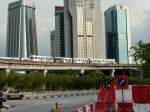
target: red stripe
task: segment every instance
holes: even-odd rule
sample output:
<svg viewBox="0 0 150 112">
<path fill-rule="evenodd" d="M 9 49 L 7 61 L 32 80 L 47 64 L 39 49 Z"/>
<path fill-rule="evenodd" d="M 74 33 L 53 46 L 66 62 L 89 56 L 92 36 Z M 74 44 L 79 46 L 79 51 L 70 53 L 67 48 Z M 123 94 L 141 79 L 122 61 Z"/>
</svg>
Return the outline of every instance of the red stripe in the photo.
<svg viewBox="0 0 150 112">
<path fill-rule="evenodd" d="M 90 112 L 94 112 L 94 104 L 92 102 L 90 105 Z"/>
<path fill-rule="evenodd" d="M 132 86 L 132 93 L 133 101 L 136 103 L 143 103 L 141 104 L 146 103 L 150 103 L 150 94 L 149 96 L 150 92 L 150 86 Z"/>
<path fill-rule="evenodd" d="M 102 87 L 99 89 L 98 97 L 98 101 L 103 102 L 106 100 L 106 88 Z"/>
<path fill-rule="evenodd" d="M 116 100 L 115 95 L 115 88 L 113 87 L 106 88 L 102 87 L 99 89 L 98 100 L 100 102 L 104 102 L 115 103 L 115 98 Z"/>
<path fill-rule="evenodd" d="M 86 107 L 85 104 L 82 108 L 82 112 L 86 112 Z"/>
<path fill-rule="evenodd" d="M 103 102 L 96 102 L 96 112 L 106 112 L 105 109 L 106 111 L 105 107 L 105 103 Z"/>
<path fill-rule="evenodd" d="M 124 103 L 119 103 L 118 106 L 118 112 L 133 112 L 133 104 L 131 103 L 126 103 L 122 104 Z"/>
</svg>

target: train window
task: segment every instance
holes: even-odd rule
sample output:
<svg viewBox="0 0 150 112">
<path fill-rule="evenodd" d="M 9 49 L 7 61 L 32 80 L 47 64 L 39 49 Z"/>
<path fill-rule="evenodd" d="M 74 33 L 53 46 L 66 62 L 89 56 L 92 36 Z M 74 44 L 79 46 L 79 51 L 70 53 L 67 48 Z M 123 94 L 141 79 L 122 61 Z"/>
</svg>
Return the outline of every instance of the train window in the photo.
<svg viewBox="0 0 150 112">
<path fill-rule="evenodd" d="M 29 58 L 33 59 L 33 57 L 31 57 Z"/>
</svg>

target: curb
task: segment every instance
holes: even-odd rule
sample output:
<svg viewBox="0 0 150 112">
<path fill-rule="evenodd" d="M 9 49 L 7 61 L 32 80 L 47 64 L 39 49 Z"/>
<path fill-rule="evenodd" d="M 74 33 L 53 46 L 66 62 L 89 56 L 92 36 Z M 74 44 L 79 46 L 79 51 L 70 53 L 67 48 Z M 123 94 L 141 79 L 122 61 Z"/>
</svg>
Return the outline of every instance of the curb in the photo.
<svg viewBox="0 0 150 112">
<path fill-rule="evenodd" d="M 93 95 L 97 95 L 97 93 L 83 93 L 81 94 L 74 94 L 62 95 L 58 95 L 44 96 L 36 96 L 32 97 L 34 96 L 28 97 L 24 97 L 23 100 L 32 99 L 40 99 L 53 98 L 61 98 L 66 97 L 79 96 L 84 96 Z"/>
</svg>

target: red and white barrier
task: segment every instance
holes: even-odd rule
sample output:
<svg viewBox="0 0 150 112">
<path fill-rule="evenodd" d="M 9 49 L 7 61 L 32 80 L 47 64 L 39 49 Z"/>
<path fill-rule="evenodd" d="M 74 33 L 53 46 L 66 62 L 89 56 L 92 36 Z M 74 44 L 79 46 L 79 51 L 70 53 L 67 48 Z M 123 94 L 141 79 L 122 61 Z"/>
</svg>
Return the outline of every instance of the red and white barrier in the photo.
<svg viewBox="0 0 150 112">
<path fill-rule="evenodd" d="M 116 89 L 115 87 L 107 88 L 100 88 L 99 92 L 98 101 L 97 103 L 96 101 L 96 112 L 105 112 L 109 109 L 114 110 L 112 111 L 127 112 L 150 112 L 150 85 L 136 86 L 136 85 L 134 86 L 129 86 L 129 88 L 128 89 L 124 89 L 122 93 L 122 90 L 120 89 Z"/>
<path fill-rule="evenodd" d="M 132 86 L 128 86 L 130 87 L 127 89 L 123 90 L 124 102 L 129 102 L 127 103 L 132 102 L 133 102 L 132 93 Z M 117 103 L 122 102 L 122 90 L 115 90 L 116 101 Z"/>
<path fill-rule="evenodd" d="M 78 110 L 74 112 L 82 112 L 82 108 L 78 108 L 80 109 L 76 109 Z"/>
<path fill-rule="evenodd" d="M 90 105 L 90 112 L 94 112 L 94 111 L 95 107 L 94 109 L 95 105 L 96 104 L 92 103 Z"/>
<path fill-rule="evenodd" d="M 80 108 L 79 108 L 72 112 L 96 112 L 94 111 L 95 107 L 94 109 L 95 105 L 94 103 L 89 103 L 91 104 L 84 105 Z"/>
</svg>

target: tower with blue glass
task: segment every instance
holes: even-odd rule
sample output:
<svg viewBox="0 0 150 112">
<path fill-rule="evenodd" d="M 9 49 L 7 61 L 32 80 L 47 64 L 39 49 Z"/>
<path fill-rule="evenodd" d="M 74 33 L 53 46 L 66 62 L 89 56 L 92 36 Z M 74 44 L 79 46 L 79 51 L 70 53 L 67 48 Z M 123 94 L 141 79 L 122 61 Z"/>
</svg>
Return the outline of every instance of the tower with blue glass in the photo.
<svg viewBox="0 0 150 112">
<path fill-rule="evenodd" d="M 130 21 L 129 7 L 128 6 L 116 5 L 112 7 L 105 11 L 105 23 L 106 41 L 106 55 L 108 59 L 116 59 L 117 63 L 121 64 L 125 64 L 132 63 L 132 60 L 130 56 L 131 41 Z"/>
<path fill-rule="evenodd" d="M 8 18 L 7 35 L 7 43 L 6 56 L 9 57 L 27 58 L 28 57 L 31 55 L 38 55 L 37 37 L 36 29 L 35 12 L 35 7 L 33 3 L 29 0 L 19 0 L 14 2 L 13 2 L 9 4 L 8 11 Z"/>
</svg>

